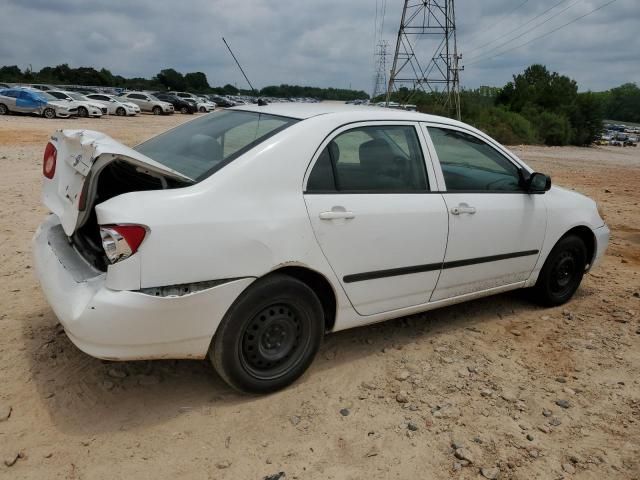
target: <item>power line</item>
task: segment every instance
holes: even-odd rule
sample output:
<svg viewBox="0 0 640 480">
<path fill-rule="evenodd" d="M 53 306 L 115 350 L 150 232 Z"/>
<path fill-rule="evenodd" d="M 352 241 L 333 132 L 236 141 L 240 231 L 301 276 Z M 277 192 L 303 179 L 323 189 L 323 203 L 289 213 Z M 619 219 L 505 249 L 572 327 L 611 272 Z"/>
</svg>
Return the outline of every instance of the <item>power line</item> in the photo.
<svg viewBox="0 0 640 480">
<path fill-rule="evenodd" d="M 529 0 L 525 0 L 507 13 L 502 16 L 502 18 L 492 25 L 491 31 L 495 30 L 497 27 L 499 25 L 508 19 L 508 17 L 528 3 Z M 488 31 L 484 31 L 474 35 L 467 41 L 470 43 L 478 37 L 480 37 L 484 34 L 488 33 Z"/>
<path fill-rule="evenodd" d="M 471 58 L 471 62 L 494 52 L 518 39 L 535 30 L 557 17 L 568 10 L 575 5 L 584 0 L 576 0 L 555 14 L 548 18 L 538 23 L 516 36 L 488 50 L 488 51 Z"/>
<path fill-rule="evenodd" d="M 475 56 L 475 58 L 479 58 L 487 54 L 499 49 L 509 43 L 514 41 L 557 17 L 559 15 L 567 11 L 577 3 L 579 3 L 583 0 L 575 0 L 557 13 L 553 14 L 548 18 L 521 33 L 521 34 L 494 47 L 492 47 L 486 52 Z M 485 44 L 468 51 L 467 54 L 477 51 L 515 32 L 528 25 L 532 22 L 545 15 L 558 6 L 567 0 L 561 0 L 540 14 L 534 17 L 530 20 L 515 28 L 505 33 Z M 472 54 L 471 59 L 474 58 Z"/>
<path fill-rule="evenodd" d="M 504 54 L 528 45 L 540 39 L 547 37 L 560 30 L 604 8 L 611 4 L 616 2 L 618 0 L 610 0 L 610 1 L 598 7 L 593 10 L 574 19 L 544 34 L 534 38 L 522 44 L 513 47 L 503 51 L 491 57 L 486 58 L 467 64 L 467 66 L 474 65 L 483 61 L 488 60 L 504 55 Z"/>
</svg>

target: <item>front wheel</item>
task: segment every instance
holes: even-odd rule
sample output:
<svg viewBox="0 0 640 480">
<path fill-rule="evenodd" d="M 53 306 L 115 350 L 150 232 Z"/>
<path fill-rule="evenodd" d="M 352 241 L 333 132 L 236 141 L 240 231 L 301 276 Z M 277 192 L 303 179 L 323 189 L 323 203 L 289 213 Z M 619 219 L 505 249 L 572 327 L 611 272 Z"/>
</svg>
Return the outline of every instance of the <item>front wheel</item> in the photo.
<svg viewBox="0 0 640 480">
<path fill-rule="evenodd" d="M 158 106 L 154 106 L 156 107 L 153 107 L 152 112 L 154 115 L 161 115 L 162 113 L 162 108 Z"/>
<path fill-rule="evenodd" d="M 56 113 L 54 109 L 52 108 L 46 108 L 43 112 L 43 116 L 48 119 L 52 119 L 56 118 Z"/>
<path fill-rule="evenodd" d="M 570 235 L 561 239 L 551 251 L 544 264 L 534 288 L 536 300 L 546 306 L 556 306 L 564 304 L 574 295 L 582 280 L 587 262 L 587 251 L 584 241 L 576 235 Z"/>
<path fill-rule="evenodd" d="M 205 107 L 200 107 L 199 110 L 200 113 L 206 113 L 206 111 L 207 111 Z"/>
<path fill-rule="evenodd" d="M 186 107 L 182 107 L 181 106 L 180 111 L 182 114 L 186 114 L 190 113 L 188 108 Z"/>
<path fill-rule="evenodd" d="M 115 112 L 117 116 L 125 116 L 126 114 L 126 112 L 124 108 L 122 107 L 118 107 Z"/>
<path fill-rule="evenodd" d="M 239 297 L 226 314 L 215 335 L 210 348 L 209 356 L 215 369 L 228 384 L 241 391 L 252 393 L 267 393 L 286 387 L 302 375 L 311 363 L 320 346 L 324 332 L 324 315 L 321 303 L 315 293 L 305 284 L 289 276 L 275 274 L 256 281 Z"/>
<path fill-rule="evenodd" d="M 79 107 L 78 110 L 78 116 L 82 118 L 84 118 L 88 117 L 88 110 L 84 107 Z"/>
</svg>

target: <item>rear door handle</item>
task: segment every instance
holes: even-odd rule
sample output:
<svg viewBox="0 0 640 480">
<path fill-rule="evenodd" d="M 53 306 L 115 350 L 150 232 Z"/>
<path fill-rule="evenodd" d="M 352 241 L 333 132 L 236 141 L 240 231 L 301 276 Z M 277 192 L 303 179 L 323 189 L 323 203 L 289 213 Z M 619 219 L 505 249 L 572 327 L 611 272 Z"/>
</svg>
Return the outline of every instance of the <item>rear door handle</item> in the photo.
<svg viewBox="0 0 640 480">
<path fill-rule="evenodd" d="M 476 212 L 476 208 L 468 205 L 467 203 L 462 203 L 455 207 L 452 207 L 450 211 L 453 215 L 468 214 L 475 214 Z"/>
<path fill-rule="evenodd" d="M 354 212 L 347 211 L 333 210 L 331 211 L 327 211 L 319 213 L 319 218 L 322 220 L 351 219 L 355 218 Z"/>
</svg>

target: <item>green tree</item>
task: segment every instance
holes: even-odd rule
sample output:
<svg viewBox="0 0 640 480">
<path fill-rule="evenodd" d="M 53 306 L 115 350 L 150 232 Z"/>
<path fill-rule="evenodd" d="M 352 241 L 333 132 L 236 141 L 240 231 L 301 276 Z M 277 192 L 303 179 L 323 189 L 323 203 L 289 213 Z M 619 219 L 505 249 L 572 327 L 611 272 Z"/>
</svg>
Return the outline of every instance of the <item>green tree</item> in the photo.
<svg viewBox="0 0 640 480">
<path fill-rule="evenodd" d="M 166 88 L 164 89 L 172 90 L 176 90 L 181 91 L 186 89 L 187 83 L 183 75 L 175 70 L 171 68 L 161 70 L 156 77 L 158 82 Z"/>
<path fill-rule="evenodd" d="M 208 82 L 206 75 L 202 72 L 193 72 L 185 74 L 184 79 L 186 83 L 186 88 L 189 90 L 194 90 L 199 92 L 203 92 L 208 90 L 211 88 Z"/>
</svg>

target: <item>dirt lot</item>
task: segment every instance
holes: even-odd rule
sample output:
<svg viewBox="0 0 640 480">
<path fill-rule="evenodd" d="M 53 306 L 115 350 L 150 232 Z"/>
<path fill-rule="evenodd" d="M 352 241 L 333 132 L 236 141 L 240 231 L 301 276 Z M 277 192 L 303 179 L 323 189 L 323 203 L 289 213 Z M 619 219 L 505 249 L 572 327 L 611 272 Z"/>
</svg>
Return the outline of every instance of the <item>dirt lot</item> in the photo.
<svg viewBox="0 0 640 480">
<path fill-rule="evenodd" d="M 535 478 L 636 479 L 640 477 L 640 148 L 569 148 L 515 147 L 515 151 L 538 170 L 551 174 L 555 182 L 595 197 L 614 234 L 604 265 L 587 277 L 574 300 L 564 307 L 545 310 L 531 304 L 521 293 L 512 293 L 329 336 L 310 371 L 290 389 L 266 397 L 238 395 L 223 384 L 206 361 L 106 362 L 83 355 L 65 336 L 39 290 L 31 270 L 30 237 L 46 212 L 39 202 L 42 152 L 49 134 L 58 127 L 99 129 L 128 144 L 134 144 L 189 118 L 177 115 L 170 117 L 114 118 L 51 121 L 25 117 L 0 117 L 0 287 L 3 291 L 0 316 L 0 478 L 65 479 L 130 478 L 260 479 L 284 471 L 287 479 L 370 479 L 481 478 L 480 469 L 488 477 L 528 479 Z M 565 409 L 555 402 L 566 400 Z"/>
</svg>

